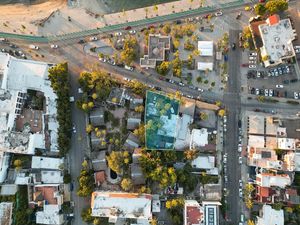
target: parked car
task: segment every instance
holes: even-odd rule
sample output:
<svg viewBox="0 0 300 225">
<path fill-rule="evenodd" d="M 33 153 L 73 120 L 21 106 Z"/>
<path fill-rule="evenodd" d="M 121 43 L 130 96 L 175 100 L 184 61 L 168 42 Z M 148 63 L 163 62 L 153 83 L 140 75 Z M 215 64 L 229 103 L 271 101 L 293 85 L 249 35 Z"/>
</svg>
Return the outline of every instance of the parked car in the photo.
<svg viewBox="0 0 300 225">
<path fill-rule="evenodd" d="M 240 19 L 242 13 L 240 12 L 239 12 L 236 17 L 236 19 Z"/>
<path fill-rule="evenodd" d="M 91 37 L 88 39 L 91 41 L 97 41 L 99 39 L 95 36 Z"/>
<path fill-rule="evenodd" d="M 240 143 L 238 146 L 238 152 L 242 152 L 242 145 Z"/>
<path fill-rule="evenodd" d="M 135 69 L 133 67 L 125 65 L 124 67 L 126 70 L 133 71 Z"/>
<path fill-rule="evenodd" d="M 256 87 L 255 94 L 258 95 L 260 94 L 260 90 L 257 88 Z"/>
<path fill-rule="evenodd" d="M 131 34 L 135 34 L 136 32 L 136 30 L 130 30 L 129 33 Z"/>
<path fill-rule="evenodd" d="M 239 197 L 242 198 L 243 196 L 243 192 L 241 188 L 239 188 Z"/>
<path fill-rule="evenodd" d="M 86 42 L 85 41 L 81 39 L 81 40 L 78 41 L 78 44 L 82 44 Z"/>
<path fill-rule="evenodd" d="M 215 15 L 216 17 L 224 15 L 223 14 L 221 10 L 215 13 Z"/>
<path fill-rule="evenodd" d="M 31 49 L 38 50 L 40 48 L 38 46 L 34 45 L 29 45 L 30 50 Z"/>
<path fill-rule="evenodd" d="M 116 36 L 122 36 L 122 32 L 117 32 L 113 35 Z"/>
<path fill-rule="evenodd" d="M 58 47 L 58 45 L 51 44 L 53 45 L 49 46 L 53 49 L 57 49 Z"/>
<path fill-rule="evenodd" d="M 239 187 L 242 188 L 243 184 L 242 180 L 240 178 L 239 180 Z"/>
<path fill-rule="evenodd" d="M 130 26 L 128 26 L 123 29 L 125 30 L 131 30 L 133 28 Z"/>
<path fill-rule="evenodd" d="M 294 92 L 294 99 L 298 99 L 299 98 L 299 94 L 296 92 Z"/>
<path fill-rule="evenodd" d="M 283 88 L 285 86 L 277 84 L 276 87 L 277 88 Z"/>
<path fill-rule="evenodd" d="M 256 65 L 249 65 L 249 68 L 253 69 L 256 68 Z"/>
<path fill-rule="evenodd" d="M 239 157 L 239 164 L 242 164 L 242 157 Z"/>
<path fill-rule="evenodd" d="M 257 56 L 257 53 L 255 52 L 253 52 L 248 55 L 250 56 Z"/>
<path fill-rule="evenodd" d="M 234 43 L 233 42 L 231 46 L 232 50 L 235 50 L 236 48 L 236 44 Z"/>
<path fill-rule="evenodd" d="M 264 94 L 266 97 L 269 96 L 269 91 L 270 90 L 266 89 L 264 90 Z"/>
<path fill-rule="evenodd" d="M 271 89 L 269 89 L 269 96 L 272 97 L 273 95 L 273 90 Z"/>
</svg>

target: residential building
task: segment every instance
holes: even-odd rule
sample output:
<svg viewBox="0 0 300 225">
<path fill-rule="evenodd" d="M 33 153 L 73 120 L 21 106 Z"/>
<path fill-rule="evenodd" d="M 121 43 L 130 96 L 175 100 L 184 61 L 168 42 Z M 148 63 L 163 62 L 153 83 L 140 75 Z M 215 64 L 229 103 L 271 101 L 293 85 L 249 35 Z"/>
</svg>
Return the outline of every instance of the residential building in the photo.
<svg viewBox="0 0 300 225">
<path fill-rule="evenodd" d="M 127 98 L 127 90 L 124 88 L 113 87 L 111 90 L 109 97 L 106 100 L 107 103 L 120 106 L 124 106 L 126 98 Z"/>
<path fill-rule="evenodd" d="M 202 225 L 204 221 L 204 208 L 195 200 L 185 200 L 184 209 L 184 214 L 183 212 L 184 220 L 184 225 Z"/>
<path fill-rule="evenodd" d="M 205 128 L 201 128 L 203 129 L 193 129 L 192 131 L 190 145 L 190 149 L 198 149 L 202 147 L 203 147 L 208 144 L 208 130 Z"/>
<path fill-rule="evenodd" d="M 155 68 L 156 66 L 157 62 L 161 62 L 165 60 L 165 52 L 170 49 L 170 36 L 163 36 L 159 34 L 150 34 L 148 40 L 148 53 L 146 56 L 145 54 L 143 58 L 140 58 L 140 66 L 143 68 Z"/>
<path fill-rule="evenodd" d="M 36 223 L 40 224 L 59 225 L 64 223 L 64 218 L 62 213 L 61 215 L 61 209 L 63 202 L 63 195 L 61 192 L 63 191 L 63 187 L 57 184 L 58 185 L 36 185 L 32 187 L 31 193 L 33 193 L 29 200 L 29 204 L 35 206 L 39 208 L 43 209 L 36 212 Z"/>
<path fill-rule="evenodd" d="M 221 204 L 220 202 L 216 201 L 202 201 L 202 205 L 204 208 L 204 225 L 219 225 L 219 207 Z"/>
<path fill-rule="evenodd" d="M 92 216 L 97 217 L 109 217 L 109 222 L 116 223 L 120 219 L 138 219 L 140 224 L 149 224 L 149 222 L 152 218 L 152 213 L 151 209 L 152 203 L 152 196 L 148 194 L 129 193 L 121 192 L 102 192 L 98 191 L 92 193 L 91 202 Z"/>
<path fill-rule="evenodd" d="M 64 159 L 62 158 L 53 158 L 49 157 L 33 156 L 32 158 L 31 165 L 31 169 L 43 169 L 56 170 L 60 170 L 64 169 L 62 167 L 64 164 Z"/>
<path fill-rule="evenodd" d="M 56 106 L 56 95 L 51 87 L 51 83 L 48 78 L 48 69 L 53 65 L 48 63 L 19 59 L 15 58 L 5 53 L 0 53 L 0 166 L 2 166 L 0 172 L 0 183 L 4 181 L 7 173 L 7 162 L 9 157 L 9 153 L 34 155 L 36 149 L 58 152 L 57 137 L 58 124 L 56 118 L 57 113 Z M 39 99 L 42 105 L 34 105 L 33 98 Z"/>
<path fill-rule="evenodd" d="M 0 205 L 0 224 L 3 225 L 11 225 L 12 223 L 12 217 L 13 207 L 13 203 L 11 202 L 1 202 Z"/>
<path fill-rule="evenodd" d="M 124 144 L 124 147 L 129 150 L 134 150 L 134 149 L 139 147 L 140 145 L 140 141 L 138 137 L 134 134 L 131 132 L 130 132 Z"/>
<path fill-rule="evenodd" d="M 213 156 L 208 155 L 204 156 L 205 155 L 200 155 L 202 156 L 199 156 L 191 162 L 192 167 L 196 169 L 205 170 L 207 174 L 212 175 L 218 175 L 218 169 L 219 168 L 215 167 L 215 157 Z"/>
<path fill-rule="evenodd" d="M 277 174 L 265 173 L 261 173 L 256 175 L 256 183 L 258 186 L 265 187 L 269 187 L 276 186 L 281 188 L 285 188 L 287 186 L 291 185 L 292 181 L 290 176 L 287 174 Z"/>
<path fill-rule="evenodd" d="M 89 115 L 90 121 L 90 122 L 93 126 L 94 127 L 98 127 L 103 126 L 105 125 L 104 120 L 104 109 L 101 107 L 96 107 L 98 108 L 94 108 L 92 111 L 91 110 Z"/>
<path fill-rule="evenodd" d="M 260 213 L 260 216 L 257 217 L 257 221 L 256 225 L 284 225 L 284 213 L 282 209 L 280 210 L 279 210 L 271 209 L 273 208 L 269 205 L 263 205 L 263 207 Z"/>
<path fill-rule="evenodd" d="M 213 63 L 211 62 L 198 62 L 197 65 L 197 69 L 200 71 L 213 71 Z"/>
<path fill-rule="evenodd" d="M 132 131 L 137 128 L 138 128 L 141 122 L 141 113 L 131 112 L 130 112 L 127 119 L 127 130 L 131 130 Z"/>
</svg>

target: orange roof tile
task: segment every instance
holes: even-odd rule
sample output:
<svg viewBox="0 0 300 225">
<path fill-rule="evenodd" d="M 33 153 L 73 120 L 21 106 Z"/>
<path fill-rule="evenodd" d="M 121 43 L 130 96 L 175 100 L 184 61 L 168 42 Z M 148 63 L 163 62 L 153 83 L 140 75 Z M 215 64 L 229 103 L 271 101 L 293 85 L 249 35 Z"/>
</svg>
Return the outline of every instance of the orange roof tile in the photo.
<svg viewBox="0 0 300 225">
<path fill-rule="evenodd" d="M 273 15 L 268 18 L 268 21 L 269 25 L 273 25 L 277 24 L 280 20 L 280 17 L 276 14 Z"/>
</svg>

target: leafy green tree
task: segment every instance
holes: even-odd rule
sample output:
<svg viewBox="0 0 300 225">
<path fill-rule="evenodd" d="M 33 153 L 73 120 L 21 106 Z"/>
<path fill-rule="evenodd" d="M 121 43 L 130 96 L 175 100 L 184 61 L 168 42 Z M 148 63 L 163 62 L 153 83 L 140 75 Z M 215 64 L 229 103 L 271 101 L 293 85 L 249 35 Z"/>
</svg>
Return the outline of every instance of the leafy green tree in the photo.
<svg viewBox="0 0 300 225">
<path fill-rule="evenodd" d="M 171 30 L 171 25 L 168 23 L 166 23 L 163 27 L 162 29 L 163 33 L 167 35 L 170 34 Z"/>
<path fill-rule="evenodd" d="M 190 51 L 196 50 L 195 49 L 195 45 L 191 43 L 190 39 L 187 39 L 184 44 L 184 49 Z"/>
<path fill-rule="evenodd" d="M 159 74 L 164 75 L 165 75 L 169 72 L 171 63 L 166 61 L 163 61 L 161 64 L 156 67 L 156 70 Z"/>
<path fill-rule="evenodd" d="M 145 143 L 145 126 L 144 124 L 140 124 L 138 128 L 135 129 L 133 133 L 137 136 L 138 136 L 139 140 L 143 143 Z"/>
<path fill-rule="evenodd" d="M 144 112 L 144 106 L 142 105 L 138 106 L 136 106 L 135 109 L 135 111 L 140 113 Z"/>
<path fill-rule="evenodd" d="M 181 77 L 182 71 L 182 62 L 179 57 L 179 53 L 178 51 L 174 53 L 175 58 L 173 59 L 172 63 L 172 67 L 173 75 L 179 77 Z"/>
<path fill-rule="evenodd" d="M 133 80 L 132 80 L 126 84 L 129 88 L 131 88 L 134 93 L 138 95 L 145 96 L 147 88 L 148 87 L 144 84 L 135 79 Z"/>
<path fill-rule="evenodd" d="M 14 160 L 13 164 L 16 170 L 20 170 L 22 168 L 22 164 L 23 164 L 21 160 L 19 159 L 15 159 L 17 160 Z"/>
<path fill-rule="evenodd" d="M 86 160 L 84 160 L 82 164 L 82 168 L 80 174 L 79 178 L 78 176 L 79 187 L 77 191 L 77 195 L 83 197 L 85 197 L 90 196 L 93 191 L 94 187 L 94 182 L 93 171 L 88 168 L 88 164 Z"/>
<path fill-rule="evenodd" d="M 287 10 L 288 8 L 288 2 L 285 0 L 269 0 L 265 5 L 265 7 L 270 14 L 272 14 Z"/>
<path fill-rule="evenodd" d="M 138 46 L 137 40 L 134 36 L 130 36 L 125 39 L 123 49 L 121 53 L 120 54 L 120 60 L 126 64 L 127 65 L 131 65 L 132 62 L 136 59 L 137 55 L 137 44 Z"/>
<path fill-rule="evenodd" d="M 87 223 L 89 223 L 93 222 L 94 219 L 91 214 L 92 214 L 92 209 L 90 208 L 86 208 L 82 210 L 81 215 L 83 221 Z"/>
<path fill-rule="evenodd" d="M 178 38 L 174 38 L 173 41 L 173 45 L 174 49 L 178 49 L 180 45 L 180 42 Z"/>
<path fill-rule="evenodd" d="M 254 7 L 255 12 L 257 15 L 261 15 L 262 16 L 266 13 L 267 9 L 265 8 L 264 4 L 258 3 L 260 4 L 256 4 Z"/>
<path fill-rule="evenodd" d="M 184 200 L 180 198 L 177 199 L 167 200 L 166 205 L 167 211 L 170 215 L 172 219 L 174 225 L 182 225 L 183 223 L 183 212 Z"/>
<path fill-rule="evenodd" d="M 128 178 L 124 178 L 121 182 L 121 186 L 124 191 L 129 191 L 133 188 L 133 184 L 132 180 Z"/>
<path fill-rule="evenodd" d="M 112 151 L 109 156 L 106 157 L 108 164 L 109 168 L 110 168 L 118 174 L 121 174 L 124 164 L 125 158 L 127 158 L 130 156 L 125 157 L 128 154 L 123 152 L 117 151 Z M 125 156 L 124 155 L 125 153 Z"/>
</svg>

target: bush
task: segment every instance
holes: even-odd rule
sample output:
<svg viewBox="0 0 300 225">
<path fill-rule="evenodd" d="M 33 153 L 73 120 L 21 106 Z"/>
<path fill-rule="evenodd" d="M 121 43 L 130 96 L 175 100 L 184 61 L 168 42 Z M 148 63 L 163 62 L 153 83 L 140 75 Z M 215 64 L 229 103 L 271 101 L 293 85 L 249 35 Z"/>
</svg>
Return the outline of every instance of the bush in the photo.
<svg viewBox="0 0 300 225">
<path fill-rule="evenodd" d="M 65 184 L 67 184 L 71 183 L 71 181 L 72 179 L 70 174 L 69 173 L 65 173 L 64 176 L 63 180 Z"/>
</svg>

